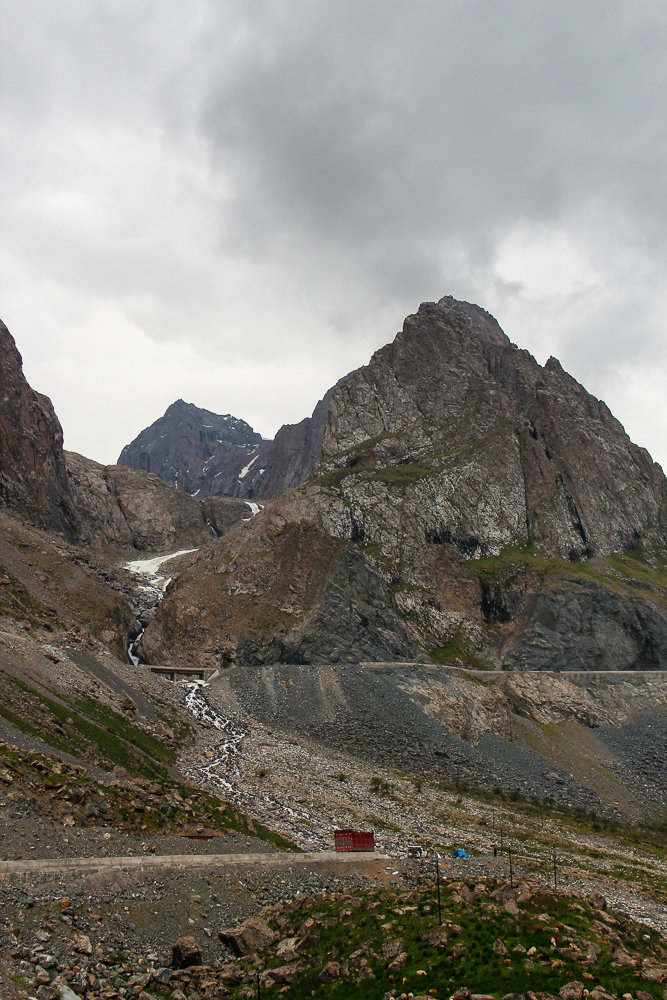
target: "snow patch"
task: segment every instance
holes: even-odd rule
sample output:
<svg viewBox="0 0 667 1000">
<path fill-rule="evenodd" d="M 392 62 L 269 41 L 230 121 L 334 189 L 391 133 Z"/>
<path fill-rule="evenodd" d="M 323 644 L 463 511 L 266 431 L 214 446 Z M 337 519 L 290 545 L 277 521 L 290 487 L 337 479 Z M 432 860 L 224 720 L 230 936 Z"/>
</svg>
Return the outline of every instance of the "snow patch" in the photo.
<svg viewBox="0 0 667 1000">
<path fill-rule="evenodd" d="M 194 548 L 182 550 L 149 559 L 131 561 L 124 564 L 124 568 L 136 574 L 140 575 L 156 577 L 161 566 L 166 562 L 179 556 L 193 552 L 198 550 Z"/>
<path fill-rule="evenodd" d="M 258 453 L 241 471 L 238 476 L 239 481 L 240 480 L 244 479 L 247 474 L 252 466 L 257 460 L 259 457 Z"/>
</svg>

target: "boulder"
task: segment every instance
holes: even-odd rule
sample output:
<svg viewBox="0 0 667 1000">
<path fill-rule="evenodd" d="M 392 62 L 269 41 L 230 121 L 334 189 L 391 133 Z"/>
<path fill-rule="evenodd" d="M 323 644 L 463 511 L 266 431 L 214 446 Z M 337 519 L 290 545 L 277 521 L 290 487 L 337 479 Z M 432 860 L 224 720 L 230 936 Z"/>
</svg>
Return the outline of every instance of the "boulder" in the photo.
<svg viewBox="0 0 667 1000">
<path fill-rule="evenodd" d="M 202 964 L 202 951 L 193 936 L 183 936 L 176 941 L 172 948 L 172 967 L 176 969 L 181 969 Z"/>
<path fill-rule="evenodd" d="M 323 982 L 333 982 L 339 980 L 341 973 L 341 968 L 339 963 L 335 961 L 330 961 L 324 966 L 318 978 Z"/>
<path fill-rule="evenodd" d="M 578 981 L 573 981 L 566 984 L 560 989 L 559 994 L 560 1000 L 582 1000 L 584 993 L 585 987 L 583 983 Z"/>
<path fill-rule="evenodd" d="M 400 971 L 408 956 L 407 952 L 402 951 L 393 960 L 388 967 L 388 973 L 394 973 Z"/>
<path fill-rule="evenodd" d="M 448 935 L 444 928 L 439 926 L 430 926 L 422 933 L 422 940 L 433 947 L 444 947 L 448 941 Z"/>
<path fill-rule="evenodd" d="M 277 940 L 278 936 L 268 925 L 264 919 L 258 916 L 250 918 L 238 927 L 219 931 L 219 939 L 236 954 L 240 956 L 252 954 L 272 944 Z"/>
<path fill-rule="evenodd" d="M 92 946 L 90 938 L 84 934 L 75 934 L 72 944 L 73 950 L 81 954 L 88 955 L 92 955 Z"/>
<path fill-rule="evenodd" d="M 299 963 L 291 963 L 282 966 L 266 970 L 262 977 L 262 982 L 266 984 L 268 989 L 268 981 L 283 983 L 293 983 L 300 969 Z"/>
<path fill-rule="evenodd" d="M 276 948 L 276 957 L 288 963 L 294 961 L 298 954 L 296 946 L 297 940 L 294 936 L 280 941 Z"/>
<path fill-rule="evenodd" d="M 386 960 L 393 960 L 403 951 L 404 943 L 402 937 L 386 939 L 382 945 L 382 957 Z"/>
</svg>

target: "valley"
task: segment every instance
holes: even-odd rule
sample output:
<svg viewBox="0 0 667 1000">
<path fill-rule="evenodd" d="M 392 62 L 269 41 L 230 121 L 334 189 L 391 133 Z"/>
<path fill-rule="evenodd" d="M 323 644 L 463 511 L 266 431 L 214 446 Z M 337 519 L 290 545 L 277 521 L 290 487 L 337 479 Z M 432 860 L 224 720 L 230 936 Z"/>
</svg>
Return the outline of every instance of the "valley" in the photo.
<svg viewBox="0 0 667 1000">
<path fill-rule="evenodd" d="M 262 995 L 400 997 L 402 985 L 417 997 L 422 971 L 432 996 L 551 997 L 663 997 L 667 957 L 667 559 L 664 475 L 606 409 L 552 359 L 543 367 L 517 348 L 484 309 L 446 297 L 409 316 L 397 338 L 327 392 L 312 416 L 264 441 L 244 422 L 178 401 L 122 454 L 135 467 L 105 466 L 65 451 L 54 408 L 28 385 L 10 331 L 0 326 L 0 904 L 0 982 L 7 1000 L 159 1000 L 256 996 L 258 969 Z M 373 830 L 376 851 L 343 857 L 331 854 L 334 829 Z M 445 931 L 432 925 L 439 878 L 447 909 Z M 335 929 L 343 912 L 351 930 L 345 943 Z M 242 921 L 253 944 L 237 948 Z"/>
</svg>

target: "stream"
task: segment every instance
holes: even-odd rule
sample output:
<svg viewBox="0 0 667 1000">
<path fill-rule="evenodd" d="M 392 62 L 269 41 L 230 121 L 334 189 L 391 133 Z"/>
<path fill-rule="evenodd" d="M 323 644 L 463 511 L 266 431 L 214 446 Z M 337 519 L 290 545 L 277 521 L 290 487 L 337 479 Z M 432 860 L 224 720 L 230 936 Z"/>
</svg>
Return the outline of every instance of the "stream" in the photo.
<svg viewBox="0 0 667 1000">
<path fill-rule="evenodd" d="M 190 777 L 202 778 L 229 794 L 235 791 L 233 786 L 221 773 L 232 771 L 238 777 L 238 768 L 235 763 L 234 758 L 246 733 L 230 718 L 225 718 L 217 714 L 208 703 L 202 689 L 209 686 L 204 680 L 197 680 L 180 682 L 187 692 L 185 702 L 186 708 L 201 725 L 216 729 L 222 736 L 213 751 L 213 759 L 205 765 L 198 767 L 196 773 L 188 773 Z"/>
<path fill-rule="evenodd" d="M 252 781 L 248 783 L 248 774 L 244 775 L 239 765 L 241 744 L 249 732 L 241 726 L 239 720 L 218 714 L 206 698 L 205 689 L 210 686 L 206 681 L 197 680 L 179 682 L 186 691 L 185 706 L 198 723 L 206 730 L 215 729 L 220 737 L 207 740 L 208 749 L 200 744 L 179 765 L 184 773 L 199 784 L 207 784 L 223 792 L 227 800 L 234 803 L 307 849 L 326 846 L 329 842 L 317 829 L 312 817 L 303 809 L 296 809 L 277 799 L 274 794 L 262 790 Z"/>
<path fill-rule="evenodd" d="M 198 551 L 194 548 L 177 551 L 169 554 L 148 559 L 131 561 L 124 564 L 124 568 L 136 576 L 142 577 L 143 581 L 137 585 L 137 590 L 139 599 L 137 616 L 142 626 L 140 630 L 128 646 L 127 652 L 128 658 L 134 666 L 139 666 L 140 662 L 137 652 L 140 641 L 148 624 L 154 615 L 158 605 L 164 596 L 172 577 L 160 572 L 162 565 L 179 556 Z"/>
<path fill-rule="evenodd" d="M 269 793 L 245 785 L 238 760 L 242 742 L 248 733 L 236 719 L 218 714 L 208 701 L 203 690 L 210 685 L 202 679 L 179 682 L 185 691 L 185 707 L 203 730 L 215 730 L 219 737 L 207 739 L 208 749 L 195 751 L 183 765 L 183 772 L 199 784 L 207 784 L 223 792 L 227 799 L 255 814 L 261 814 L 266 821 L 275 827 L 279 815 L 285 833 L 296 842 L 310 848 L 319 843 L 328 843 L 314 829 L 313 820 L 305 810 L 296 810 Z M 138 646 L 145 631 L 173 578 L 162 571 L 164 564 L 175 558 L 197 550 L 186 549 L 161 556 L 125 563 L 125 569 L 141 580 L 136 583 L 136 615 L 142 627 L 129 644 L 127 651 L 129 661 L 135 666 L 140 666 Z M 249 521 L 262 508 L 259 504 L 245 500 L 250 512 Z"/>
</svg>

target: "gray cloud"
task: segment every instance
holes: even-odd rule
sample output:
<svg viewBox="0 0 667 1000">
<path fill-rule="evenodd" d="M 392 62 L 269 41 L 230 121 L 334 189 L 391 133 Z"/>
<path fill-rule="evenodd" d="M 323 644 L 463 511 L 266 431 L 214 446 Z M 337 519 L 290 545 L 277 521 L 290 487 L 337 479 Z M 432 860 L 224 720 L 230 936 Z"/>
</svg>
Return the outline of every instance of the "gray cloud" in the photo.
<svg viewBox="0 0 667 1000">
<path fill-rule="evenodd" d="M 496 314 L 512 339 L 544 359 L 552 352 L 586 385 L 606 399 L 636 437 L 664 460 L 667 425 L 658 410 L 665 373 L 664 275 L 665 244 L 664 4 L 607 0 L 553 4 L 457 0 L 443 4 L 390 0 L 292 0 L 103 2 L 0 0 L 4 42 L 2 59 L 5 207 L 4 313 L 43 391 L 51 393 L 74 446 L 107 460 L 168 404 L 179 374 L 187 383 L 174 394 L 256 421 L 264 432 L 307 413 L 325 387 L 389 339 L 419 301 L 450 293 L 478 301 Z M 76 392 L 67 373 L 112 337 L 144 368 L 141 400 L 120 424 L 113 412 L 114 390 L 93 418 L 72 402 Z M 108 364 L 109 379 L 127 375 L 127 361 Z M 46 342 L 57 338 L 63 363 L 55 366 Z M 282 392 L 270 389 L 278 371 Z"/>
</svg>

